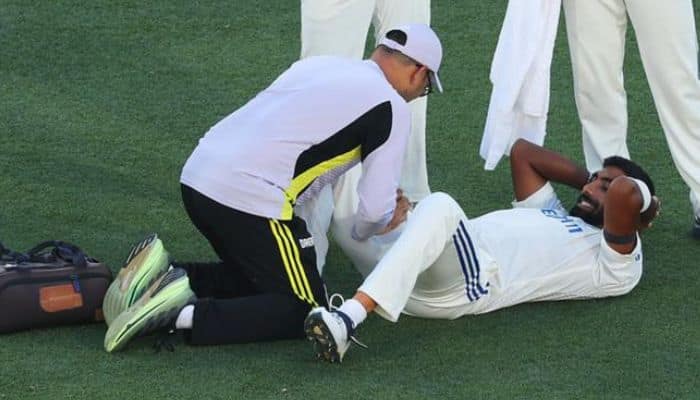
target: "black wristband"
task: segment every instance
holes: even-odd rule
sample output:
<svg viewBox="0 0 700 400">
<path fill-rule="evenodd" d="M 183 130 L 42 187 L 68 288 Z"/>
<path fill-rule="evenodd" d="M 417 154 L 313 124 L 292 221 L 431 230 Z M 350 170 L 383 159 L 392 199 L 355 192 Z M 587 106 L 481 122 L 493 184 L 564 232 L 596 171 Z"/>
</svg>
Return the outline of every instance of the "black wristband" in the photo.
<svg viewBox="0 0 700 400">
<path fill-rule="evenodd" d="M 627 235 L 616 235 L 609 232 L 603 229 L 603 234 L 605 239 L 608 243 L 619 244 L 626 244 L 635 243 L 637 237 L 636 233 L 631 234 Z"/>
</svg>

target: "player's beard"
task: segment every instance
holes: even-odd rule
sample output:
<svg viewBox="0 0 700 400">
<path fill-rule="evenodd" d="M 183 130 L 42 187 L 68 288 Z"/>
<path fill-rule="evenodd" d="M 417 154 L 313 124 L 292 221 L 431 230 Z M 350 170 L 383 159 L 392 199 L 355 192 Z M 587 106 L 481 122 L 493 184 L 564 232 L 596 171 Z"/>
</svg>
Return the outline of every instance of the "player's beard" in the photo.
<svg viewBox="0 0 700 400">
<path fill-rule="evenodd" d="M 570 209 L 569 214 L 572 216 L 580 218 L 585 222 L 592 226 L 603 227 L 604 216 L 603 207 L 601 207 L 599 203 L 582 193 L 578 198 L 575 205 Z M 593 206 L 593 210 L 587 210 L 578 206 L 583 201 L 585 201 Z"/>
</svg>

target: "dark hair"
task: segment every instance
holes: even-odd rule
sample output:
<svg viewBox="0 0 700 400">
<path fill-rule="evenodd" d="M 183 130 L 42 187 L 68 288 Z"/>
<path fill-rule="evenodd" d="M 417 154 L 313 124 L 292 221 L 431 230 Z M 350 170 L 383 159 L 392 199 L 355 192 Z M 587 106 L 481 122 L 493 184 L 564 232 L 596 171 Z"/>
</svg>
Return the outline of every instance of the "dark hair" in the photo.
<svg viewBox="0 0 700 400">
<path fill-rule="evenodd" d="M 407 40 L 407 34 L 401 30 L 395 29 L 387 32 L 385 36 L 389 39 L 403 46 L 406 44 Z"/>
<path fill-rule="evenodd" d="M 623 157 L 617 156 L 612 156 L 604 159 L 603 167 L 616 167 L 622 170 L 626 176 L 642 180 L 647 185 L 652 196 L 655 195 L 655 188 L 653 182 L 647 172 L 638 165 L 632 161 Z"/>
</svg>

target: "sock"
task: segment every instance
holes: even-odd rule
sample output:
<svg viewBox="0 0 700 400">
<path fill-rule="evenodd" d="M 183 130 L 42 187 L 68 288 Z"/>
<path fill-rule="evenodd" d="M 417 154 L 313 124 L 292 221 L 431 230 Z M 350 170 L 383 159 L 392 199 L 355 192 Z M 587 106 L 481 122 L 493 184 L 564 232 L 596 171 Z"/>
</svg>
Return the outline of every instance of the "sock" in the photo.
<svg viewBox="0 0 700 400">
<path fill-rule="evenodd" d="M 193 321 L 194 305 L 190 304 L 185 306 L 180 312 L 176 320 L 175 325 L 176 329 L 192 329 Z"/>
<path fill-rule="evenodd" d="M 366 319 L 367 313 L 365 309 L 360 302 L 354 299 L 346 300 L 338 310 L 346 314 L 351 320 L 353 325 L 352 328 L 354 329 Z"/>
</svg>

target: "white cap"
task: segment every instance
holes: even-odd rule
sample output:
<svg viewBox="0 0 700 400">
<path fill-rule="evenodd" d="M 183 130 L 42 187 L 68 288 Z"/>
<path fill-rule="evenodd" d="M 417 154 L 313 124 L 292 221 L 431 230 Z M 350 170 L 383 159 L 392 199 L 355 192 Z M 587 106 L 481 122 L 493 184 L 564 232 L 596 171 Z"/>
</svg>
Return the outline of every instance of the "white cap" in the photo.
<svg viewBox="0 0 700 400">
<path fill-rule="evenodd" d="M 442 55 L 442 47 L 439 39 L 433 30 L 427 24 L 409 24 L 389 30 L 387 33 L 398 30 L 404 33 L 406 37 L 405 43 L 400 43 L 385 36 L 381 40 L 379 44 L 400 52 L 428 68 L 431 84 L 437 91 L 442 92 L 442 87 L 438 75 L 438 71 L 441 63 Z"/>
</svg>

